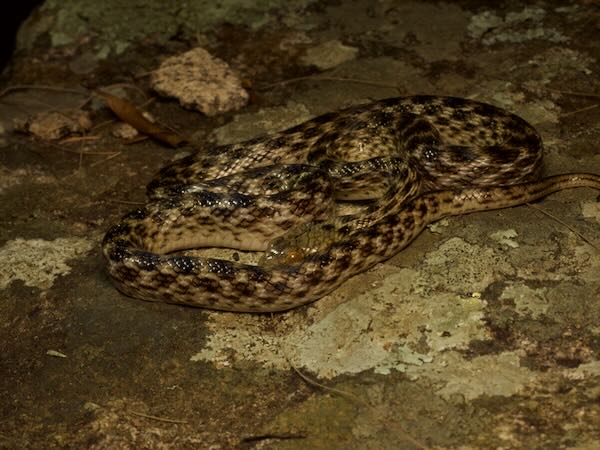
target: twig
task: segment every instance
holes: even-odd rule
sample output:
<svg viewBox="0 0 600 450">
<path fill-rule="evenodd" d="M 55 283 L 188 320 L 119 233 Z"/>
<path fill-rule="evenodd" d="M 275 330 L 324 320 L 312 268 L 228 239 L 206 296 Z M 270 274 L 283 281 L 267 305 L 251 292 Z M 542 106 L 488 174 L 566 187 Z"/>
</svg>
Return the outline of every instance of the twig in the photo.
<svg viewBox="0 0 600 450">
<path fill-rule="evenodd" d="M 57 144 L 47 141 L 43 141 L 44 144 L 61 151 L 78 154 L 79 155 L 110 155 L 114 154 L 114 151 L 84 151 L 67 148 Z"/>
<path fill-rule="evenodd" d="M 137 206 L 143 205 L 146 203 L 144 202 L 127 201 L 123 200 L 108 200 L 111 202 L 121 204 Z"/>
<path fill-rule="evenodd" d="M 139 94 L 146 100 L 147 96 L 145 92 L 140 88 L 136 85 L 131 83 L 116 83 L 111 85 L 103 86 L 104 91 L 105 90 L 109 90 L 115 88 L 121 88 L 130 89 L 135 91 Z M 146 102 L 141 106 L 141 107 L 145 106 Z"/>
<path fill-rule="evenodd" d="M 353 83 L 370 85 L 380 87 L 387 87 L 397 89 L 401 89 L 401 86 L 385 83 L 377 82 L 361 79 L 341 77 L 323 76 L 303 76 L 280 81 L 263 86 L 259 89 L 268 89 L 277 86 L 308 80 L 313 81 L 313 80 L 320 81 L 329 81 L 346 82 Z"/>
<path fill-rule="evenodd" d="M 600 98 L 600 94 L 596 94 L 587 92 L 575 91 L 571 91 L 553 88 L 547 87 L 540 87 L 538 88 L 543 89 L 549 91 L 566 95 L 574 96 L 591 97 Z M 536 89 L 534 88 L 528 88 L 531 89 Z"/>
<path fill-rule="evenodd" d="M 306 382 L 306 383 L 324 390 L 337 394 L 361 405 L 375 412 L 376 412 L 376 409 L 363 399 L 351 393 L 324 385 L 312 379 L 300 371 L 288 360 L 288 363 L 295 373 Z M 412 437 L 397 421 L 387 418 L 382 419 L 386 424 L 392 428 L 396 428 L 405 439 L 409 441 L 418 448 L 424 450 L 429 450 L 429 447 Z"/>
<path fill-rule="evenodd" d="M 300 439 L 304 439 L 308 436 L 302 434 L 288 433 L 284 433 L 280 434 L 267 434 L 252 436 L 242 438 L 241 442 L 253 442 L 263 440 L 274 439 L 283 440 Z"/>
<path fill-rule="evenodd" d="M 97 161 L 93 163 L 91 163 L 89 167 L 94 167 L 98 165 L 106 162 L 122 154 L 122 152 L 120 151 L 116 151 L 118 152 L 115 152 L 111 155 L 99 161 Z"/>
<path fill-rule="evenodd" d="M 594 104 L 589 106 L 565 113 L 559 115 L 559 117 L 563 117 L 562 118 L 566 117 L 593 109 L 598 107 L 599 106 L 600 106 L 599 104 Z"/>
<path fill-rule="evenodd" d="M 123 141 L 123 145 L 129 146 L 130 145 L 134 145 L 139 143 L 150 139 L 150 137 L 146 135 L 140 135 L 136 137 L 135 137 L 124 142 Z"/>
<path fill-rule="evenodd" d="M 84 142 L 91 141 L 95 141 L 100 139 L 100 136 L 94 135 L 87 135 L 85 136 L 74 136 L 63 139 L 58 142 L 61 144 L 69 144 L 74 142 L 77 143 L 84 141 Z"/>
<path fill-rule="evenodd" d="M 90 131 L 96 131 L 99 129 L 103 128 L 116 122 L 116 120 L 114 119 L 110 119 L 93 126 Z"/>
<path fill-rule="evenodd" d="M 557 217 L 548 212 L 536 205 L 529 203 L 527 203 L 528 206 L 540 212 L 565 227 L 593 248 L 597 250 L 600 250 L 599 248 L 584 236 L 575 229 Z"/>
<path fill-rule="evenodd" d="M 168 423 L 179 424 L 187 424 L 188 422 L 187 420 L 183 420 L 167 418 L 151 415 L 146 414 L 130 410 L 128 412 L 133 415 L 149 419 Z"/>
<path fill-rule="evenodd" d="M 76 94 L 81 95 L 89 95 L 88 91 L 83 91 L 69 88 L 65 88 L 57 86 L 41 85 L 37 85 L 24 84 L 20 85 L 15 85 L 9 86 L 1 91 L 0 92 L 0 98 L 11 92 L 21 90 L 30 90 L 28 89 L 37 90 L 43 90 L 59 92 Z"/>
<path fill-rule="evenodd" d="M 519 85 L 524 89 L 530 91 L 540 90 L 544 90 L 560 94 L 572 96 L 589 97 L 600 97 L 600 94 L 596 94 L 588 92 L 578 91 L 572 91 L 554 88 L 546 86 L 532 86 L 522 83 Z M 503 80 L 509 82 L 509 80 Z"/>
</svg>

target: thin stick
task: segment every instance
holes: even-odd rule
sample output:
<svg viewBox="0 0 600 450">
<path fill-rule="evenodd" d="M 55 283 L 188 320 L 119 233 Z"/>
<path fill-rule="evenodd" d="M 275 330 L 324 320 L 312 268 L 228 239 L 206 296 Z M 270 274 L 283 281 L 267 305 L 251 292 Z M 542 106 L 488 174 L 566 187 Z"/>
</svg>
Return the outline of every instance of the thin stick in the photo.
<svg viewBox="0 0 600 450">
<path fill-rule="evenodd" d="M 367 402 L 354 394 L 324 385 L 312 379 L 300 371 L 288 360 L 288 362 L 295 373 L 306 382 L 306 383 L 324 390 L 337 394 L 361 405 L 375 412 L 376 412 L 375 408 Z M 428 447 L 411 436 L 398 422 L 386 417 L 383 421 L 392 428 L 396 428 L 405 439 L 409 441 L 418 448 L 424 450 L 429 450 L 429 447 Z"/>
<path fill-rule="evenodd" d="M 134 415 L 145 418 L 162 422 L 177 424 L 188 424 L 188 420 L 183 420 L 167 418 L 150 415 L 130 410 L 128 412 L 133 415 Z"/>
<path fill-rule="evenodd" d="M 122 154 L 121 150 L 117 152 L 115 152 L 111 155 L 101 160 L 90 164 L 90 167 L 94 167 L 98 165 L 106 162 Z"/>
<path fill-rule="evenodd" d="M 145 99 L 147 99 L 147 96 L 145 92 L 140 88 L 136 85 L 131 83 L 115 83 L 110 85 L 104 86 L 103 87 L 104 90 L 109 90 L 115 88 L 122 88 L 129 89 L 133 90 L 137 92 Z M 144 105 L 149 102 L 147 100 L 144 104 Z"/>
<path fill-rule="evenodd" d="M 544 89 L 549 91 L 566 95 L 574 96 L 591 97 L 600 98 L 600 94 L 596 94 L 587 92 L 575 91 L 571 91 L 558 89 L 546 87 L 541 87 L 541 89 Z"/>
<path fill-rule="evenodd" d="M 58 87 L 60 86 L 38 85 L 23 84 L 21 85 L 13 85 L 6 88 L 0 91 L 0 98 L 11 92 L 21 90 L 26 90 L 30 89 L 37 90 L 44 90 L 58 92 L 69 93 L 81 95 L 89 95 L 89 93 L 85 91 L 68 88 Z"/>
<path fill-rule="evenodd" d="M 288 433 L 281 433 L 279 434 L 266 434 L 254 436 L 250 436 L 242 438 L 242 442 L 253 442 L 262 440 L 273 439 L 283 440 L 298 439 L 304 439 L 308 436 L 302 434 Z"/>
<path fill-rule="evenodd" d="M 545 86 L 531 86 L 521 83 L 520 86 L 524 89 L 530 91 L 540 90 L 544 90 L 560 94 L 572 96 L 589 97 L 600 97 L 600 94 L 596 94 L 588 92 L 578 91 L 572 91 L 554 88 L 549 87 Z M 503 81 L 508 81 L 507 79 Z"/>
<path fill-rule="evenodd" d="M 599 248 L 584 236 L 575 229 L 557 217 L 546 211 L 538 206 L 533 204 L 527 203 L 527 207 L 528 206 L 540 212 L 565 227 L 593 248 L 597 250 L 600 250 Z"/>
<path fill-rule="evenodd" d="M 75 143 L 91 141 L 95 141 L 100 139 L 100 136 L 94 135 L 87 135 L 85 136 L 74 136 L 63 139 L 58 143 L 63 144 L 69 144 L 75 142 Z"/>
<path fill-rule="evenodd" d="M 58 150 L 63 151 L 69 153 L 74 153 L 80 155 L 110 155 L 114 154 L 114 151 L 107 152 L 109 151 L 84 151 L 67 148 L 57 144 L 47 141 L 43 141 L 43 144 L 47 145 Z"/>
<path fill-rule="evenodd" d="M 594 104 L 589 106 L 565 113 L 559 115 L 559 117 L 566 117 L 593 109 L 598 107 L 600 105 L 598 104 Z"/>
<path fill-rule="evenodd" d="M 120 200 L 108 200 L 111 202 L 121 204 L 139 206 L 139 205 L 143 205 L 146 203 L 144 202 L 139 202 Z"/>
<path fill-rule="evenodd" d="M 116 120 L 114 119 L 110 119 L 93 126 L 90 131 L 97 131 L 97 130 L 107 126 L 116 122 Z"/>
<path fill-rule="evenodd" d="M 401 86 L 385 83 L 377 82 L 361 79 L 340 77 L 324 76 L 303 76 L 280 81 L 266 85 L 261 87 L 261 89 L 268 89 L 273 87 L 306 80 L 329 81 L 347 82 L 352 83 L 363 84 L 375 86 L 380 87 L 387 87 L 397 89 L 401 89 Z"/>
</svg>

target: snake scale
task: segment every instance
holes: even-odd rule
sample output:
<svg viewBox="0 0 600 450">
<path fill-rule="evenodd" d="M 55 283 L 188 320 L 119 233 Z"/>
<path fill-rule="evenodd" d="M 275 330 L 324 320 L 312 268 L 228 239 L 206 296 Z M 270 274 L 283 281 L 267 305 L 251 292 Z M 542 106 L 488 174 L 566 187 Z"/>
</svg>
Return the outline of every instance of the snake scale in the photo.
<svg viewBox="0 0 600 450">
<path fill-rule="evenodd" d="M 229 311 L 252 312 L 283 311 L 314 301 L 338 288 L 345 280 L 399 253 L 430 223 L 446 216 L 514 206 L 535 200 L 562 189 L 581 187 L 600 189 L 600 175 L 579 173 L 540 178 L 543 144 L 536 130 L 520 117 L 488 104 L 454 97 L 414 96 L 386 99 L 325 114 L 289 129 L 236 144 L 218 146 L 186 156 L 163 168 L 148 186 L 148 204 L 127 214 L 106 233 L 102 246 L 109 274 L 118 289 L 131 297 Z M 220 259 L 192 256 L 179 250 L 207 246 L 267 251 L 260 262 L 255 265 Z M 363 200 L 367 205 L 357 214 L 335 215 L 335 200 Z"/>
</svg>

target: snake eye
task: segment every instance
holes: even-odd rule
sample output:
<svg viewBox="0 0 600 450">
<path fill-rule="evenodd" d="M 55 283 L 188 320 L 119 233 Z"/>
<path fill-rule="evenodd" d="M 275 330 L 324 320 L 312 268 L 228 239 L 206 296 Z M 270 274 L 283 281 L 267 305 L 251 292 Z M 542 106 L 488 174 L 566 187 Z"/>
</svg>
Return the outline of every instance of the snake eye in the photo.
<svg viewBox="0 0 600 450">
<path fill-rule="evenodd" d="M 285 264 L 293 265 L 298 263 L 303 259 L 305 255 L 303 250 L 299 248 L 292 248 L 294 249 L 289 249 L 287 250 L 284 258 Z"/>
</svg>

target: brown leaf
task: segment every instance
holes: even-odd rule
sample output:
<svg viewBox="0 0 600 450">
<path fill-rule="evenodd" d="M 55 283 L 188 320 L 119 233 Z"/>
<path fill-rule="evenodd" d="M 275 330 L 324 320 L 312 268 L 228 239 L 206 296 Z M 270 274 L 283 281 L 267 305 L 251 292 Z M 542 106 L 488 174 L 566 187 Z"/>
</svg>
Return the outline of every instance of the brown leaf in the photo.
<svg viewBox="0 0 600 450">
<path fill-rule="evenodd" d="M 133 127 L 140 132 L 150 136 L 173 147 L 177 147 L 187 142 L 187 139 L 180 135 L 159 125 L 151 122 L 143 116 L 141 112 L 133 105 L 129 102 L 121 98 L 102 91 L 96 91 L 106 102 L 108 106 L 119 119 Z"/>
</svg>

